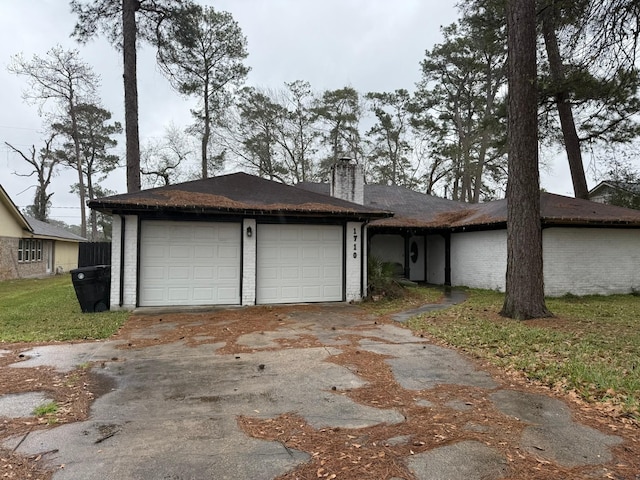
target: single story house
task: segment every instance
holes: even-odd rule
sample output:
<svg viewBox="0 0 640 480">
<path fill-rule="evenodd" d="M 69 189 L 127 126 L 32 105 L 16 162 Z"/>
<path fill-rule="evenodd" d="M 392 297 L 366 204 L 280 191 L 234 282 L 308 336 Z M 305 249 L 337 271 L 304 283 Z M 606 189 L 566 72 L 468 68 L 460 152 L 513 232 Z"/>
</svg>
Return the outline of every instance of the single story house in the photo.
<svg viewBox="0 0 640 480">
<path fill-rule="evenodd" d="M 130 309 L 138 306 L 231 305 L 345 301 L 360 300 L 366 292 L 366 224 L 372 220 L 391 216 L 388 212 L 241 173 L 226 175 L 94 200 L 88 206 L 113 216 L 112 236 L 111 309 Z"/>
<path fill-rule="evenodd" d="M 506 199 L 473 205 L 439 198 L 395 186 L 365 184 L 360 166 L 344 160 L 334 166 L 330 183 L 303 183 L 292 187 L 242 173 L 238 173 L 90 201 L 90 207 L 113 215 L 111 303 L 113 309 L 155 306 L 234 304 L 241 305 L 359 300 L 366 295 L 368 255 L 396 264 L 399 273 L 412 280 L 437 284 L 505 290 L 506 256 Z M 545 291 L 549 296 L 622 293 L 640 290 L 640 212 L 541 192 Z"/>
<path fill-rule="evenodd" d="M 79 236 L 60 228 L 24 215 L 19 210 L 0 184 L 0 280 L 42 276 L 69 271 L 77 266 L 79 243 L 87 240 Z"/>
</svg>

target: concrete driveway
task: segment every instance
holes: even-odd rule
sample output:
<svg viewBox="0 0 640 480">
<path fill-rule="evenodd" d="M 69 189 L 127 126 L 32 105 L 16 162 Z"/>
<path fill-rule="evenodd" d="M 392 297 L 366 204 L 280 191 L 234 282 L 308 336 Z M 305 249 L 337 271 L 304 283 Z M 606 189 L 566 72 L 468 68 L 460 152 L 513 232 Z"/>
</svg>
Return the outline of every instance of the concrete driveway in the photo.
<svg viewBox="0 0 640 480">
<path fill-rule="evenodd" d="M 433 344 L 395 322 L 376 320 L 352 305 L 339 305 L 234 309 L 185 315 L 162 314 L 140 315 L 115 340 L 82 344 L 42 346 L 26 353 L 31 359 L 15 364 L 13 368 L 47 365 L 63 370 L 91 361 L 95 372 L 112 388 L 94 402 L 88 420 L 12 438 L 4 445 L 26 455 L 50 452 L 44 457 L 55 470 L 54 480 L 188 479 L 357 478 L 383 478 L 431 480 L 522 478 L 601 478 L 622 460 L 615 453 L 624 440 L 608 431 L 577 423 L 567 403 L 491 375 L 457 352 Z"/>
</svg>

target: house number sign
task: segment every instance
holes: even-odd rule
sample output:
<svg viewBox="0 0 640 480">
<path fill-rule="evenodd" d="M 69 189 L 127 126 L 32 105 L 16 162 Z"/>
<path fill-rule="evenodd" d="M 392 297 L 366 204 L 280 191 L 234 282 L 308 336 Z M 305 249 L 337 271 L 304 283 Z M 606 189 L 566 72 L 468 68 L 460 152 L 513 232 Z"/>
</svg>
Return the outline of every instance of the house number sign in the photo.
<svg viewBox="0 0 640 480">
<path fill-rule="evenodd" d="M 358 256 L 357 249 L 357 241 L 358 237 L 357 230 L 355 227 L 353 230 L 353 256 L 354 260 Z"/>
</svg>

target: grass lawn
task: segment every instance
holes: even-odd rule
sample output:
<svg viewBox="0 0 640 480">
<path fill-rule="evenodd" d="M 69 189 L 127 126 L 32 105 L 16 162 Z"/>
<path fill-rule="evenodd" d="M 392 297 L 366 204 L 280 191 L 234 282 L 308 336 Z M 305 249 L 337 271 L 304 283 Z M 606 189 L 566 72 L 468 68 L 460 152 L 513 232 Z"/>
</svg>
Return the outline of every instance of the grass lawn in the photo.
<svg viewBox="0 0 640 480">
<path fill-rule="evenodd" d="M 36 342 L 108 338 L 124 323 L 128 316 L 128 312 L 82 313 L 74 291 L 70 274 L 66 274 L 37 279 L 23 279 L 0 282 L 0 342 Z"/>
<path fill-rule="evenodd" d="M 640 421 L 640 296 L 628 295 L 576 297 L 569 296 L 547 300 L 547 305 L 554 314 L 555 318 L 523 321 L 509 320 L 498 315 L 505 295 L 491 291 L 469 290 L 469 299 L 464 303 L 448 309 L 423 315 L 409 321 L 413 330 L 425 332 L 448 344 L 490 361 L 500 367 L 523 372 L 528 378 L 562 390 L 575 392 L 588 401 L 603 402 Z"/>
</svg>

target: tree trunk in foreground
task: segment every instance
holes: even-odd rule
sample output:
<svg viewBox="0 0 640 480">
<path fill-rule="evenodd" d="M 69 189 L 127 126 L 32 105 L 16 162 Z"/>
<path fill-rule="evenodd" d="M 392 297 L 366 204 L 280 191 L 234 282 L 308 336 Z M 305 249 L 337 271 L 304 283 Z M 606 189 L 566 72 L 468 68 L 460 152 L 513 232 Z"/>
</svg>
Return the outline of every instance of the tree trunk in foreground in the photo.
<svg viewBox="0 0 640 480">
<path fill-rule="evenodd" d="M 126 153 L 126 165 L 127 189 L 129 193 L 140 191 L 141 187 L 140 170 L 140 160 L 138 114 L 137 70 L 137 60 L 136 43 L 137 29 L 135 16 L 138 0 L 122 0 L 123 53 L 124 75 L 125 119 Z"/>
<path fill-rule="evenodd" d="M 508 30 L 508 86 L 509 90 L 508 111 L 509 144 L 507 198 L 507 263 L 505 301 L 500 315 L 516 319 L 525 319 L 552 316 L 545 304 L 543 277 L 538 156 L 536 61 L 536 2 L 529 0 L 509 0 L 507 4 Z"/>
</svg>

